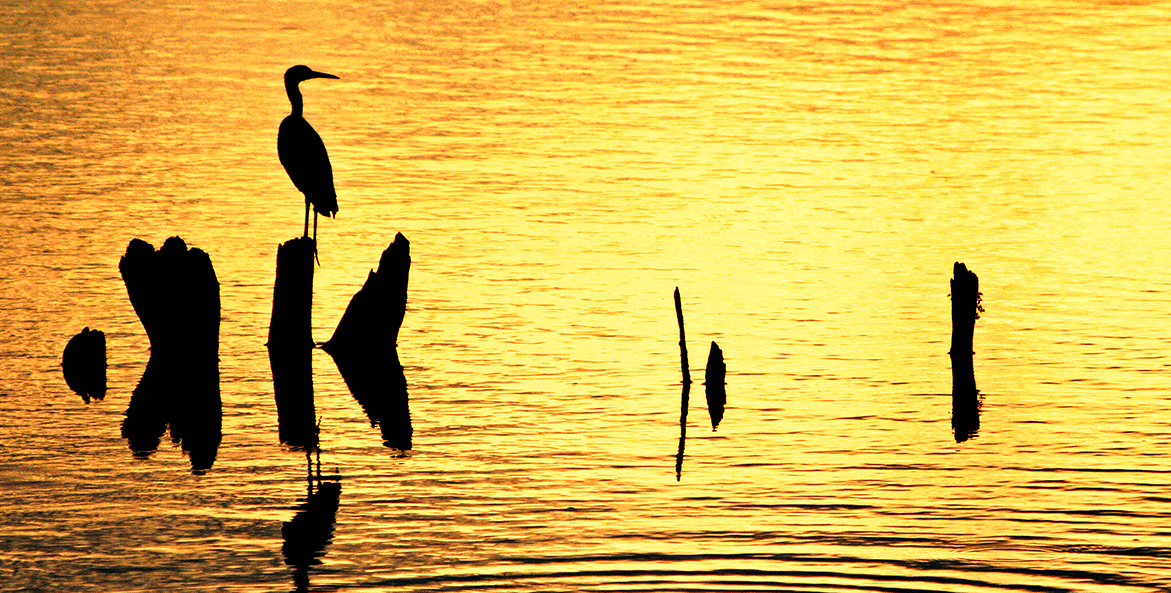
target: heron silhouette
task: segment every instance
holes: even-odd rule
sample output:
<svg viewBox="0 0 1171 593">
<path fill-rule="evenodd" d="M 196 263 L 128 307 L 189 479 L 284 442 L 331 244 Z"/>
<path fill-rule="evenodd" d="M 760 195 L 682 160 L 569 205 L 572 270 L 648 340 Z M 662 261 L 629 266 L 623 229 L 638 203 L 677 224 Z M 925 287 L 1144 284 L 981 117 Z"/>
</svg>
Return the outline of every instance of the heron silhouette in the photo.
<svg viewBox="0 0 1171 593">
<path fill-rule="evenodd" d="M 279 159 L 297 189 L 305 195 L 306 210 L 304 236 L 308 237 L 309 208 L 311 204 L 314 210 L 314 226 L 313 239 L 316 246 L 317 214 L 323 214 L 328 217 L 336 216 L 338 209 L 331 165 L 322 138 L 303 117 L 303 101 L 299 86 L 300 81 L 316 78 L 338 79 L 333 75 L 314 71 L 303 64 L 288 68 L 284 76 L 285 86 L 292 108 L 291 114 L 282 120 L 278 135 L 278 153 Z"/>
</svg>

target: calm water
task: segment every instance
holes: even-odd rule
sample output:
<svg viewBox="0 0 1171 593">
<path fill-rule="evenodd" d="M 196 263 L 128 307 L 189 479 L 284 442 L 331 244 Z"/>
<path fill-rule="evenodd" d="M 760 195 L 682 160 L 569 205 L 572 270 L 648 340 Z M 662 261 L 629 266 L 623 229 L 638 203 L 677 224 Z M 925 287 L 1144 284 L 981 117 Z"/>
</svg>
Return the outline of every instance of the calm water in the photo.
<svg viewBox="0 0 1171 593">
<path fill-rule="evenodd" d="M 1166 270 L 1171 114 L 1171 6 L 1137 2 L 773 3 L 705 1 L 288 3 L 29 1 L 0 10 L 0 311 L 0 590 L 292 590 L 298 582 L 281 526 L 306 513 L 306 454 L 281 446 L 266 341 L 277 245 L 301 233 L 303 203 L 276 159 L 276 127 L 289 110 L 280 75 L 297 62 L 342 77 L 303 83 L 307 116 L 331 149 L 341 218 L 321 221 L 313 338 L 323 342 L 396 231 L 412 241 L 409 305 L 398 345 L 410 393 L 415 447 L 407 456 L 386 448 L 325 353 L 312 354 L 324 494 L 339 494 L 335 520 L 304 553 L 310 590 L 873 591 L 1171 591 L 1171 279 Z M 150 351 L 116 266 L 132 237 L 159 244 L 174 234 L 209 252 L 221 284 L 220 367 L 224 435 L 213 469 L 201 476 L 168 438 L 152 456 L 133 456 L 119 428 Z M 979 436 L 958 444 L 951 433 L 949 276 L 957 260 L 979 273 L 987 311 L 975 326 L 975 377 L 984 397 Z M 65 342 L 86 325 L 107 332 L 110 393 L 88 406 L 65 386 L 59 365 Z M 681 288 L 694 378 L 683 472 L 676 481 L 680 386 L 673 290 Z M 713 433 L 703 398 L 703 364 L 712 339 L 727 356 L 728 413 Z"/>
</svg>

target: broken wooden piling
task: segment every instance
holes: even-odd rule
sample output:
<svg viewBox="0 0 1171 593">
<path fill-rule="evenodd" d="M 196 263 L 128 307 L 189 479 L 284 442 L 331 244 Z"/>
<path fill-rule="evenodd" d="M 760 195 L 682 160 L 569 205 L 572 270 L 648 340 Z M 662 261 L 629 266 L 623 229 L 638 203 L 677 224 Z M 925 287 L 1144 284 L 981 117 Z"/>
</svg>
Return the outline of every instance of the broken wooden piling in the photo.
<svg viewBox="0 0 1171 593">
<path fill-rule="evenodd" d="M 201 249 L 189 249 L 180 237 L 170 237 L 157 252 L 151 244 L 137 239 L 131 241 L 119 266 L 130 300 L 150 340 L 150 359 L 128 407 L 121 431 L 136 453 L 149 455 L 157 445 L 162 426 L 169 426 L 172 437 L 190 457 L 194 473 L 201 473 L 212 466 L 221 438 L 221 408 L 218 367 L 218 346 L 220 315 L 219 285 L 210 258 Z"/>
<path fill-rule="evenodd" d="M 322 347 L 334 360 L 352 394 L 366 412 L 372 424 L 379 426 L 385 446 L 405 451 L 411 449 L 412 430 L 405 374 L 397 353 L 397 337 L 404 319 L 411 259 L 409 242 L 400 232 L 382 254 L 377 271 L 372 270 L 363 286 L 352 298 L 332 337 Z"/>
</svg>

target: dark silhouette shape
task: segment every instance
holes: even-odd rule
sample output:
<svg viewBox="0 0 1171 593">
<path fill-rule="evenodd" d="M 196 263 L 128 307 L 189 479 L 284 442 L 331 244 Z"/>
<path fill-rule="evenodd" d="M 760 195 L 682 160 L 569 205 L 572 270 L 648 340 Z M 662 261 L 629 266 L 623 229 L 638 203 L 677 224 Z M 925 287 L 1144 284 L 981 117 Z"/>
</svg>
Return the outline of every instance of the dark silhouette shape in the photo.
<svg viewBox="0 0 1171 593">
<path fill-rule="evenodd" d="M 384 446 L 408 452 L 412 447 L 413 428 L 411 423 L 408 392 L 404 370 L 400 362 L 395 348 L 391 347 L 368 352 L 333 356 L 338 369 L 355 400 L 360 404 L 373 427 L 379 427 Z"/>
<path fill-rule="evenodd" d="M 134 238 L 118 264 L 132 304 L 150 338 L 151 352 L 146 369 L 131 398 L 121 432 L 137 455 L 147 456 L 156 449 L 165 427 L 169 425 L 172 438 L 190 457 L 194 473 L 203 473 L 214 463 L 221 437 L 221 404 L 218 379 L 218 344 L 220 313 L 219 286 L 209 257 L 200 249 L 188 249 L 182 239 L 173 236 L 157 251 L 148 243 Z"/>
<path fill-rule="evenodd" d="M 405 451 L 411 449 L 413 429 L 411 425 L 405 375 L 397 353 L 397 337 L 405 315 L 410 264 L 409 242 L 400 232 L 382 254 L 377 271 L 371 271 L 363 287 L 354 295 L 330 340 L 321 347 L 333 358 L 353 395 L 366 412 L 373 426 L 379 426 L 386 446 Z"/>
<path fill-rule="evenodd" d="M 686 345 L 683 314 L 679 289 L 676 287 L 674 293 L 674 300 L 680 334 L 680 344 L 682 372 L 682 387 L 680 421 L 680 436 L 676 461 L 676 471 L 677 481 L 680 481 L 684 456 L 686 433 L 686 426 L 689 403 L 689 396 L 691 383 Z"/>
<path fill-rule="evenodd" d="M 331 165 L 322 139 L 303 117 L 303 102 L 299 87 L 301 81 L 316 78 L 338 79 L 334 75 L 316 72 L 302 64 L 288 68 L 284 76 L 286 91 L 292 107 L 291 114 L 282 121 L 278 135 L 278 153 L 279 159 L 295 186 L 306 196 L 306 214 L 304 236 L 308 237 L 309 206 L 314 206 L 314 245 L 315 241 L 318 213 L 331 217 L 337 213 L 338 209 Z"/>
<path fill-rule="evenodd" d="M 685 336 L 683 316 L 680 293 L 677 286 L 674 292 L 674 300 L 680 333 L 680 341 L 679 341 L 681 356 L 682 379 L 684 384 L 690 384 L 691 382 Z"/>
<path fill-rule="evenodd" d="M 981 399 L 974 380 L 973 351 L 974 322 L 984 310 L 982 306 L 982 295 L 979 291 L 979 280 L 976 274 L 967 269 L 964 263 L 955 262 L 953 270 L 954 276 L 950 283 L 951 288 L 953 331 L 950 351 L 953 373 L 953 403 L 952 426 L 956 442 L 962 442 L 978 434 Z"/>
<path fill-rule="evenodd" d="M 725 379 L 726 369 L 722 352 L 717 343 L 712 341 L 705 373 L 705 389 L 708 408 L 713 430 L 716 430 L 723 417 L 726 403 Z"/>
<path fill-rule="evenodd" d="M 286 565 L 294 566 L 294 583 L 298 592 L 308 591 L 309 583 L 308 567 L 318 564 L 332 538 L 340 496 L 340 481 L 335 477 L 323 481 L 320 472 L 320 456 L 318 462 L 315 492 L 312 466 L 310 461 L 306 501 L 298 507 L 298 511 L 291 520 L 283 523 L 282 528 L 283 545 L 282 550 Z"/>
<path fill-rule="evenodd" d="M 305 347 L 286 347 L 274 346 L 270 343 L 268 347 L 273 378 L 274 392 L 278 414 L 278 433 L 280 442 L 296 449 L 314 450 L 318 445 L 318 434 L 316 421 L 311 362 L 312 349 Z"/>
<path fill-rule="evenodd" d="M 104 333 L 87 327 L 69 340 L 63 352 L 62 361 L 62 370 L 67 385 L 88 403 L 93 399 L 103 400 L 107 390 L 106 377 L 106 353 Z"/>
<path fill-rule="evenodd" d="M 312 355 L 311 318 L 314 244 L 312 238 L 302 237 L 287 241 L 278 247 L 276 277 L 274 285 L 273 308 L 267 344 L 273 376 L 274 393 L 277 407 L 280 442 L 299 449 L 313 450 L 318 444 L 312 377 Z"/>
<path fill-rule="evenodd" d="M 983 401 L 983 397 L 977 388 L 974 393 L 963 395 L 953 393 L 952 404 L 952 426 L 955 439 L 957 443 L 976 437 L 980 427 L 980 415 Z"/>
<path fill-rule="evenodd" d="M 278 247 L 272 313 L 267 344 L 270 348 L 279 347 L 312 348 L 314 344 L 311 333 L 311 317 L 314 269 L 313 264 L 313 254 L 315 247 L 313 240 L 306 236 L 287 241 Z"/>
</svg>

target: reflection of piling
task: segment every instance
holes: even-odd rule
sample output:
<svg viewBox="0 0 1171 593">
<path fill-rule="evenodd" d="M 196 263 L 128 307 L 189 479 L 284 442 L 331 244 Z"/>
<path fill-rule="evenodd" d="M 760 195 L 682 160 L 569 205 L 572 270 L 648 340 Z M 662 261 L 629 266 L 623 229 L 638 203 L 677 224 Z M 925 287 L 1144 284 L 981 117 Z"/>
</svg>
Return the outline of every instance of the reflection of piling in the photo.
<svg viewBox="0 0 1171 593">
<path fill-rule="evenodd" d="M 161 426 L 169 424 L 172 438 L 190 455 L 193 470 L 198 473 L 210 468 L 215 459 L 221 437 L 221 405 L 218 379 L 218 347 L 220 312 L 219 285 L 209 256 L 200 249 L 188 249 L 182 239 L 172 236 L 157 252 L 149 243 L 134 238 L 118 264 L 132 304 L 148 335 L 152 349 L 147 368 L 132 396 L 123 425 L 123 434 L 137 453 L 147 453 L 157 446 Z"/>
<path fill-rule="evenodd" d="M 318 445 L 312 376 L 311 360 L 312 348 L 305 346 L 275 346 L 270 342 L 268 349 L 273 376 L 274 391 L 278 414 L 278 432 L 280 442 L 295 448 L 313 449 Z"/>
<path fill-rule="evenodd" d="M 726 366 L 723 359 L 723 354 L 717 343 L 712 341 L 705 373 L 705 391 L 713 432 L 717 428 L 723 417 L 726 403 L 725 376 L 726 372 Z"/>
<path fill-rule="evenodd" d="M 680 435 L 676 463 L 677 481 L 681 480 L 682 467 L 684 455 L 686 432 L 686 425 L 689 403 L 689 394 L 691 381 L 686 346 L 683 315 L 679 290 L 677 286 L 674 292 L 674 299 L 680 335 L 680 344 L 682 372 L 682 387 L 680 421 Z"/>
<path fill-rule="evenodd" d="M 104 398 L 107 389 L 106 382 L 106 350 L 104 333 L 87 327 L 69 340 L 63 352 L 62 361 L 62 369 L 66 384 L 88 403 L 91 398 L 100 400 Z"/>
<path fill-rule="evenodd" d="M 979 394 L 974 380 L 973 349 L 974 322 L 983 310 L 978 276 L 957 261 L 954 265 L 954 277 L 951 281 L 951 291 L 953 330 L 950 354 L 953 373 L 953 405 L 952 424 L 956 442 L 962 442 L 975 435 L 979 428 Z"/>
<path fill-rule="evenodd" d="M 409 242 L 400 232 L 382 254 L 377 271 L 371 271 L 364 285 L 352 298 L 331 339 L 322 346 L 334 359 L 351 392 L 365 410 L 372 424 L 380 427 L 385 444 L 390 448 L 410 450 L 412 434 L 405 375 L 397 353 L 397 337 L 405 315 L 410 264 Z"/>
<path fill-rule="evenodd" d="M 313 449 L 317 444 L 316 420 L 313 393 L 311 360 L 313 344 L 311 333 L 312 288 L 314 267 L 314 239 L 302 237 L 287 241 L 278 247 L 276 277 L 274 284 L 273 307 L 269 331 L 268 346 L 273 377 L 274 392 L 278 411 L 279 438 L 281 442 L 297 448 Z"/>
</svg>

